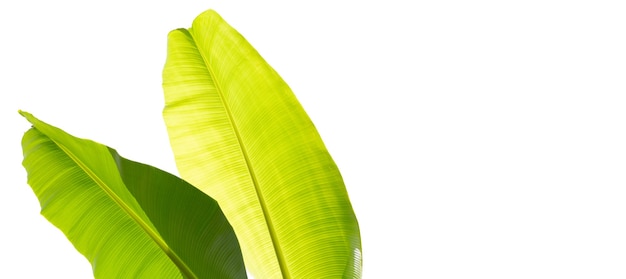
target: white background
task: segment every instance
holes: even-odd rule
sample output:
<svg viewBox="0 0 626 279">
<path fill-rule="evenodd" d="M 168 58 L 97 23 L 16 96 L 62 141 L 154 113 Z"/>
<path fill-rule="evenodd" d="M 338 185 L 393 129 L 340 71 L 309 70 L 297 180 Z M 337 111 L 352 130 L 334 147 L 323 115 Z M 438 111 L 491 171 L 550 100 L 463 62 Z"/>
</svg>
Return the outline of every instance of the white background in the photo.
<svg viewBox="0 0 626 279">
<path fill-rule="evenodd" d="M 161 73 L 165 58 L 167 32 L 177 27 L 189 27 L 195 16 L 212 7 L 245 36 L 290 85 L 316 125 L 343 174 L 361 228 L 365 279 L 391 278 L 626 278 L 626 9 L 616 1 L 181 1 L 55 1 L 3 1 L 0 5 L 0 157 L 2 180 L 0 191 L 0 278 L 91 278 L 91 267 L 54 226 L 39 215 L 39 204 L 26 182 L 19 139 L 30 126 L 16 111 L 22 109 L 77 136 L 92 139 L 117 149 L 123 156 L 177 173 L 161 115 L 162 106 Z"/>
</svg>

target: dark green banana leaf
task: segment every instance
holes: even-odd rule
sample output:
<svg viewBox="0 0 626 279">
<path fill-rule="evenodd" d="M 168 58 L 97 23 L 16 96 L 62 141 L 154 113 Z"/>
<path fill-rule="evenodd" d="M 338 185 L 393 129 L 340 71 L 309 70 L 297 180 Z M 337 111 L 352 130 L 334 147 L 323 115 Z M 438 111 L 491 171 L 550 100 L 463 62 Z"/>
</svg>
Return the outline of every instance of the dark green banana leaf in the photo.
<svg viewBox="0 0 626 279">
<path fill-rule="evenodd" d="M 19 111 L 34 126 L 24 134 L 22 144 L 24 155 L 23 164 L 28 173 L 28 182 L 41 203 L 41 212 L 49 221 L 62 230 L 78 251 L 84 255 L 92 265 L 94 276 L 100 278 L 247 278 L 240 248 L 233 230 L 215 200 L 179 178 L 153 167 L 124 159 L 114 150 L 96 142 L 74 137 L 57 128 L 40 121 L 28 113 Z"/>
</svg>

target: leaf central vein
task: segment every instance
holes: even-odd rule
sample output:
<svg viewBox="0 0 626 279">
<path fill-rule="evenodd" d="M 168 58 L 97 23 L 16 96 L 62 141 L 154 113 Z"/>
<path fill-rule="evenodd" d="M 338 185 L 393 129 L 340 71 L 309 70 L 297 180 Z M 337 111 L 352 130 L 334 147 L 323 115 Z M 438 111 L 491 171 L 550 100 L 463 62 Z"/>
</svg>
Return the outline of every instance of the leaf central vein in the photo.
<svg viewBox="0 0 626 279">
<path fill-rule="evenodd" d="M 128 216 L 132 218 L 163 251 L 180 269 L 181 273 L 187 278 L 191 278 L 194 279 L 198 277 L 193 272 L 165 242 L 158 233 L 148 226 L 146 222 L 140 218 L 138 214 L 131 208 L 103 181 L 89 168 L 70 150 L 63 145 L 50 138 L 62 151 L 66 154 L 113 200 Z"/>
<path fill-rule="evenodd" d="M 230 108 L 225 98 L 223 90 L 219 82 L 215 77 L 215 73 L 210 63 L 201 50 L 199 52 L 210 76 L 213 81 L 218 95 L 227 115 L 233 131 L 237 139 L 240 150 L 245 162 L 251 180 L 255 190 L 256 195 L 265 219 L 268 230 L 277 259 L 280 270 L 283 278 L 287 279 L 290 278 L 289 274 L 287 270 L 285 258 L 279 244 L 279 241 L 275 231 L 269 211 L 256 176 L 249 156 Z M 196 45 L 196 47 L 199 51 L 199 47 L 195 39 L 192 31 L 189 33 Z"/>
</svg>

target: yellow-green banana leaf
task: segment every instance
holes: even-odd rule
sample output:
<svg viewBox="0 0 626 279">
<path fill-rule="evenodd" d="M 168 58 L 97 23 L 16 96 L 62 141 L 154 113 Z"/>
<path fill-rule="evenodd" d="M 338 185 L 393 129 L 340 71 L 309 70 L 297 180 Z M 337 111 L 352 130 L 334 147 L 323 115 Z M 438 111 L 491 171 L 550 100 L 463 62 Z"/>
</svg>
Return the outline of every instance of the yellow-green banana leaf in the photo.
<svg viewBox="0 0 626 279">
<path fill-rule="evenodd" d="M 233 230 L 214 200 L 181 179 L 153 167 L 122 158 L 116 151 L 96 142 L 74 137 L 57 128 L 42 122 L 26 112 L 20 112 L 34 126 L 23 135 L 24 166 L 28 173 L 28 182 L 41 203 L 41 212 L 49 221 L 62 230 L 78 251 L 90 261 L 95 278 L 246 278 L 241 251 Z"/>
<path fill-rule="evenodd" d="M 168 55 L 163 74 L 163 83 L 166 104 L 163 113 L 179 172 L 183 178 L 217 200 L 238 236 L 246 265 L 256 278 L 312 278 L 361 278 L 361 243 L 358 224 L 339 170 L 329 154 L 316 129 L 288 86 L 247 41 L 215 12 L 210 9 L 197 17 L 190 28 L 171 31 L 168 38 Z"/>
</svg>

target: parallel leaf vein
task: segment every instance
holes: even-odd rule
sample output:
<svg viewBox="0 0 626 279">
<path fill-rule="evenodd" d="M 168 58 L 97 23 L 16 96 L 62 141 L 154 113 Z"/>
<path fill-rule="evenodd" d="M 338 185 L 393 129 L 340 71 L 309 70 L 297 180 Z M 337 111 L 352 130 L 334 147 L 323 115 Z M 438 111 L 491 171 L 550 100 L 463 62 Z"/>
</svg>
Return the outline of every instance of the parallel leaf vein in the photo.
<svg viewBox="0 0 626 279">
<path fill-rule="evenodd" d="M 90 169 L 70 150 L 50 137 L 48 137 L 76 163 L 106 194 L 144 230 L 147 234 L 164 252 L 179 268 L 182 274 L 187 278 L 197 279 L 197 277 L 193 272 L 165 242 L 153 229 L 149 227 L 147 223 L 142 220 L 136 212 L 132 209 L 116 194 L 109 187 L 105 182 L 101 179 Z"/>
<path fill-rule="evenodd" d="M 223 91 L 219 80 L 215 78 L 215 73 L 210 63 L 202 52 L 199 51 L 205 65 L 215 85 L 216 90 L 228 117 L 232 129 L 237 139 L 239 147 L 246 164 L 247 169 L 253 184 L 261 208 L 265 219 L 273 246 L 283 278 L 288 279 L 290 278 L 286 265 L 286 262 L 282 251 L 280 247 L 278 238 L 275 231 L 267 205 L 264 198 L 247 151 L 229 106 L 225 99 Z M 197 44 L 193 33 L 189 32 L 197 49 L 200 50 Z"/>
</svg>

